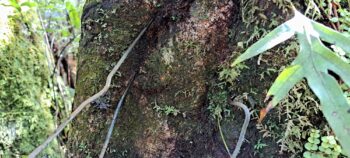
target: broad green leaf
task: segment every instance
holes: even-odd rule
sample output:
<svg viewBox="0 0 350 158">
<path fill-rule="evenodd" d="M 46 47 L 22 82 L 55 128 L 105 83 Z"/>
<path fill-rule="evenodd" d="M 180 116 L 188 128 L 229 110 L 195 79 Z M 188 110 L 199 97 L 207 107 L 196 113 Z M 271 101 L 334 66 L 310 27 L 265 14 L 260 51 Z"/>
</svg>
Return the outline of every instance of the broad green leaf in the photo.
<svg viewBox="0 0 350 158">
<path fill-rule="evenodd" d="M 278 104 L 278 102 L 284 98 L 292 87 L 304 77 L 303 75 L 302 68 L 300 65 L 293 65 L 283 70 L 282 72 L 277 78 L 269 90 L 267 95 L 274 95 L 272 102 L 272 106 L 274 106 Z"/>
<path fill-rule="evenodd" d="M 234 66 L 239 63 L 253 57 L 262 53 L 267 50 L 272 48 L 278 44 L 283 42 L 290 38 L 294 35 L 295 31 L 288 26 L 288 22 L 285 22 L 287 23 L 281 25 L 268 34 L 257 42 L 255 43 L 245 51 L 242 55 L 237 58 L 231 66 Z M 293 21 L 289 21 L 289 23 L 291 22 Z"/>
<path fill-rule="evenodd" d="M 337 74 L 342 77 L 343 81 L 349 86 L 350 86 L 350 65 L 346 63 L 342 60 L 329 49 L 322 44 L 321 41 L 317 40 L 316 42 L 315 40 L 314 46 L 315 52 L 317 52 L 324 60 L 328 60 L 329 61 L 327 65 L 328 68 L 333 71 Z"/>
<path fill-rule="evenodd" d="M 346 98 L 343 95 L 343 93 L 335 79 L 329 75 L 325 73 L 318 73 L 316 72 L 312 74 L 310 72 L 308 79 L 308 83 L 313 91 L 317 96 L 320 100 L 322 105 L 321 109 L 329 124 L 335 133 L 346 154 L 349 155 L 350 145 L 349 141 L 350 135 L 350 126 L 349 122 L 350 118 L 350 112 L 349 114 L 350 107 L 347 102 Z"/>
<path fill-rule="evenodd" d="M 267 95 L 274 97 L 265 109 L 261 110 L 259 120 L 261 120 L 271 108 L 277 105 L 279 101 L 285 97 L 293 86 L 305 76 L 308 84 L 319 99 L 322 105 L 321 109 L 329 124 L 332 128 L 338 138 L 340 143 L 344 149 L 346 155 L 350 156 L 350 106 L 341 89 L 338 83 L 335 79 L 329 72 L 333 72 L 338 75 L 346 84 L 350 86 L 350 65 L 344 61 L 322 43 L 322 40 L 335 45 L 343 49 L 350 55 L 350 40 L 340 33 L 309 19 L 300 13 L 296 11 L 295 17 L 278 27 L 266 36 L 254 44 L 232 64 L 233 65 L 259 54 L 286 40 L 296 34 L 300 49 L 296 58 L 289 67 L 283 70 L 271 87 Z M 298 21 L 298 26 L 294 23 Z"/>
<path fill-rule="evenodd" d="M 21 8 L 17 1 L 18 0 L 9 0 L 10 5 L 15 8 L 19 11 L 21 11 Z"/>
<path fill-rule="evenodd" d="M 350 39 L 346 37 L 342 34 L 330 28 L 325 26 L 322 24 L 312 21 L 311 23 L 314 29 L 318 32 L 321 39 L 327 42 L 335 45 L 342 48 L 349 56 L 350 54 Z"/>
<path fill-rule="evenodd" d="M 76 28 L 80 28 L 80 19 L 79 14 L 77 10 L 73 4 L 69 1 L 68 1 L 64 4 L 66 5 L 66 9 L 67 9 L 70 21 L 72 25 Z"/>
</svg>

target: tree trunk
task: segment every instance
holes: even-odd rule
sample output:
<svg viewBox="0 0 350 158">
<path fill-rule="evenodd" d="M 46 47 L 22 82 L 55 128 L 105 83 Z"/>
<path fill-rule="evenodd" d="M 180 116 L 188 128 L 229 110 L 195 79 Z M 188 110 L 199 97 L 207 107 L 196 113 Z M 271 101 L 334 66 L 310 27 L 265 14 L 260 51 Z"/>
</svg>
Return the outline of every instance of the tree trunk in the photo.
<svg viewBox="0 0 350 158">
<path fill-rule="evenodd" d="M 126 81 L 133 72 L 139 72 L 119 116 L 106 156 L 111 157 L 228 157 L 218 131 L 216 121 L 212 119 L 208 110 L 209 93 L 217 93 L 217 73 L 219 66 L 230 62 L 232 53 L 236 48 L 237 42 L 245 40 L 251 35 L 251 30 L 247 29 L 241 18 L 242 6 L 236 1 L 210 0 L 183 0 L 175 1 L 167 0 L 157 3 L 145 0 L 125 1 L 106 1 L 100 2 L 87 1 L 85 6 L 82 18 L 82 36 L 80 45 L 75 104 L 78 104 L 97 92 L 104 86 L 107 75 L 111 69 L 119 59 L 123 52 L 142 29 L 153 18 L 153 23 L 121 68 L 119 77 L 114 77 L 112 87 L 106 95 L 96 101 L 88 108 L 74 121 L 70 135 L 69 145 L 70 151 L 75 157 L 97 156 L 101 149 L 117 102 L 126 86 Z M 258 72 L 262 72 L 264 68 L 257 67 L 256 62 L 250 61 L 250 70 L 242 72 L 246 74 L 239 78 L 240 82 L 235 86 L 235 93 L 239 94 L 248 91 L 254 86 L 257 100 L 262 100 L 264 92 L 271 82 L 273 76 L 263 83 L 258 78 Z M 242 111 L 234 109 L 235 117 L 234 122 L 223 124 L 229 147 L 233 151 L 245 116 Z M 251 121 L 246 137 L 247 140 L 242 147 L 240 157 L 254 157 L 254 144 L 262 137 L 255 127 L 255 121 Z M 278 157 L 278 145 L 270 140 L 269 147 L 261 151 L 266 154 Z M 261 8 L 267 5 L 273 5 L 269 0 L 253 4 Z M 109 106 L 106 110 L 97 108 Z M 271 13 L 271 8 L 265 11 Z M 252 29 L 256 25 L 250 24 Z"/>
</svg>

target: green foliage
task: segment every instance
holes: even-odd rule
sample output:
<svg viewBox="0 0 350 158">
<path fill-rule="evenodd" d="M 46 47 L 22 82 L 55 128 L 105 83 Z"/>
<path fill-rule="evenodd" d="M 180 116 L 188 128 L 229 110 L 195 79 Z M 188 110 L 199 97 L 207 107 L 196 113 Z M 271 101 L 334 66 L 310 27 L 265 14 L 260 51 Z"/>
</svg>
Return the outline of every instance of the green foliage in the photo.
<svg viewBox="0 0 350 158">
<path fill-rule="evenodd" d="M 303 154 L 303 157 L 306 158 L 319 158 L 323 157 L 336 158 L 340 155 L 342 150 L 340 146 L 338 145 L 336 140 L 334 136 L 322 136 L 321 138 L 320 132 L 319 130 L 313 129 L 310 132 L 308 139 L 307 138 L 308 141 L 304 146 L 306 150 Z M 321 143 L 320 138 L 320 136 L 322 141 Z"/>
<path fill-rule="evenodd" d="M 28 40 L 18 35 L 17 37 L 12 39 L 11 43 L 5 46 L 0 48 L 0 112 L 0 156 L 10 157 L 14 157 L 27 154 L 43 141 L 46 136 L 54 130 L 54 124 L 52 116 L 50 112 L 51 102 L 51 92 L 48 88 L 48 69 L 42 51 L 38 47 Z M 43 154 L 53 157 L 58 156 L 59 154 L 57 142 L 50 145 Z"/>
<path fill-rule="evenodd" d="M 348 34 L 349 36 L 350 34 L 350 11 L 347 9 L 338 9 L 339 13 L 340 13 L 340 17 L 335 17 L 331 19 L 330 20 L 335 23 L 340 22 L 341 24 L 339 29 L 342 30 L 346 31 Z"/>
<path fill-rule="evenodd" d="M 350 141 L 346 141 L 350 139 L 350 116 L 348 112 L 350 107 L 348 102 L 334 77 L 328 73 L 332 71 L 341 77 L 347 85 L 350 85 L 350 65 L 345 62 L 332 51 L 323 44 L 321 40 L 343 49 L 348 58 L 350 55 L 350 40 L 341 34 L 321 24 L 307 18 L 297 11 L 295 11 L 295 16 L 290 20 L 279 26 L 271 32 L 247 49 L 245 53 L 238 57 L 232 65 L 232 67 L 243 61 L 258 55 L 297 34 L 297 38 L 300 45 L 300 51 L 298 55 L 291 65 L 283 70 L 274 83 L 268 92 L 268 97 L 273 96 L 272 100 L 265 111 L 268 111 L 275 106 L 286 96 L 291 88 L 304 77 L 306 78 L 309 85 L 313 91 L 320 100 L 323 106 L 322 111 L 333 130 L 340 139 L 340 142 L 344 148 L 346 153 L 350 154 Z"/>
<path fill-rule="evenodd" d="M 242 70 L 242 69 L 247 68 L 249 68 L 245 65 L 243 64 L 239 64 L 233 68 L 222 68 L 222 69 L 219 73 L 219 78 L 221 81 L 225 81 L 231 84 L 232 85 L 237 77 L 239 76 Z"/>
<path fill-rule="evenodd" d="M 350 13 L 348 9 L 350 2 L 345 0 L 308 0 L 308 4 L 305 13 L 307 15 L 314 19 L 320 19 L 328 21 L 332 23 L 332 27 L 349 36 L 350 36 Z"/>
<path fill-rule="evenodd" d="M 268 147 L 268 145 L 262 142 L 262 139 L 257 140 L 259 141 L 254 145 L 254 156 L 255 156 L 263 150 L 263 148 Z M 263 153 L 262 153 L 260 154 L 265 154 Z"/>
<path fill-rule="evenodd" d="M 320 145 L 320 139 L 319 141 L 320 133 L 319 135 L 320 131 L 318 130 L 311 130 L 311 132 L 309 138 L 307 140 L 309 141 L 304 145 L 307 150 L 310 151 L 316 151 L 318 148 L 319 143 Z"/>
<path fill-rule="evenodd" d="M 258 150 L 264 149 L 262 148 L 269 146 L 266 144 L 261 142 L 261 139 L 259 139 L 257 143 L 254 145 L 254 150 L 256 151 L 260 151 Z"/>
<path fill-rule="evenodd" d="M 71 24 L 72 25 L 77 29 L 81 28 L 80 27 L 81 22 L 80 21 L 80 15 L 78 10 L 70 1 L 66 1 L 65 5 L 69 15 L 69 17 Z"/>
<path fill-rule="evenodd" d="M 153 107 L 154 111 L 155 109 L 157 113 L 162 114 L 162 113 L 166 115 L 167 116 L 171 115 L 176 116 L 181 112 L 173 106 L 165 105 L 164 107 L 158 106 L 156 102 L 155 101 L 155 106 Z"/>
<path fill-rule="evenodd" d="M 2 4 L 0 5 L 9 6 L 15 8 L 18 12 L 22 12 L 22 8 L 25 7 L 31 7 L 29 8 L 37 6 L 36 2 L 26 1 L 25 1 L 21 3 L 19 2 L 21 1 L 15 0 L 9 0 L 9 2 L 8 0 L 9 4 Z"/>
<path fill-rule="evenodd" d="M 276 27 L 280 20 L 283 20 L 282 16 L 273 12 L 266 12 L 266 10 L 270 10 L 272 8 L 278 8 L 283 14 L 284 15 L 289 15 L 290 1 L 280 0 L 272 0 L 268 3 L 264 3 L 262 6 L 262 3 L 258 0 L 251 0 L 247 1 L 243 0 L 240 0 L 241 16 L 242 21 L 248 29 L 248 27 L 254 27 L 254 32 L 257 33 L 256 30 L 265 31 L 266 26 L 269 28 Z"/>
<path fill-rule="evenodd" d="M 227 91 L 223 90 L 222 87 L 219 87 L 220 92 L 213 92 L 209 93 L 208 97 L 209 103 L 208 109 L 210 113 L 211 116 L 215 119 L 221 120 L 224 118 L 226 118 L 232 116 L 231 111 L 227 102 L 227 99 L 228 95 Z"/>
<path fill-rule="evenodd" d="M 45 26 L 45 30 L 37 30 L 44 34 L 46 32 L 51 40 L 56 44 L 59 50 L 57 51 L 60 52 L 65 46 L 67 51 L 62 53 L 70 52 L 68 53 L 76 52 L 80 38 L 81 18 L 84 1 L 64 0 L 65 1 L 59 0 L 52 0 L 44 1 L 36 0 L 38 13 L 42 15 L 41 21 Z"/>
<path fill-rule="evenodd" d="M 297 84 L 290 91 L 287 97 L 280 102 L 277 108 L 278 116 L 279 120 L 278 125 L 284 132 L 277 132 L 278 141 L 280 148 L 280 152 L 284 152 L 286 151 L 294 155 L 297 155 L 301 153 L 304 147 L 303 146 L 304 142 L 301 140 L 306 139 L 308 133 L 306 132 L 315 127 L 314 126 L 316 120 L 318 124 L 321 120 L 316 119 L 320 117 L 320 106 L 318 102 L 314 99 L 315 97 L 304 81 Z M 323 127 L 317 126 L 323 129 L 328 129 Z"/>
<path fill-rule="evenodd" d="M 56 4 L 64 2 L 55 0 L 45 1 L 23 1 L 11 0 L 6 3 L 1 5 L 15 8 L 14 13 L 8 16 L 11 32 L 7 35 L 13 35 L 17 38 L 10 37 L 8 42 L 0 41 L 0 102 L 0 157 L 14 157 L 23 156 L 29 153 L 45 139 L 55 129 L 54 125 L 59 121 L 57 117 L 65 117 L 71 110 L 71 103 L 63 105 L 57 93 L 54 98 L 55 86 L 49 83 L 52 70 L 49 70 L 49 64 L 53 69 L 53 63 L 48 60 L 50 57 L 44 56 L 45 49 L 43 49 L 47 43 L 43 42 L 43 35 L 47 33 L 41 26 L 41 24 L 50 21 L 48 27 L 52 26 L 55 30 L 53 36 L 58 35 L 57 38 L 62 40 L 56 43 L 63 43 L 68 38 L 61 38 L 61 32 L 58 28 L 63 28 L 67 30 L 71 28 L 68 24 L 61 25 L 67 20 L 61 17 L 60 22 L 57 17 L 62 15 L 66 15 L 65 9 Z M 45 149 L 41 156 L 56 157 L 61 157 L 61 151 L 58 143 L 55 141 Z M 61 80 L 57 80 L 61 85 L 63 93 L 72 97 L 72 93 L 67 91 Z M 58 99 L 58 105 L 54 107 L 52 102 L 53 98 Z M 56 14 L 50 10 L 50 7 L 64 14 Z M 56 116 L 54 119 L 51 111 L 56 110 Z M 44 15 L 43 19 L 38 18 L 40 13 Z M 63 108 L 65 112 L 58 111 Z M 76 33 L 73 30 L 68 33 Z"/>
</svg>

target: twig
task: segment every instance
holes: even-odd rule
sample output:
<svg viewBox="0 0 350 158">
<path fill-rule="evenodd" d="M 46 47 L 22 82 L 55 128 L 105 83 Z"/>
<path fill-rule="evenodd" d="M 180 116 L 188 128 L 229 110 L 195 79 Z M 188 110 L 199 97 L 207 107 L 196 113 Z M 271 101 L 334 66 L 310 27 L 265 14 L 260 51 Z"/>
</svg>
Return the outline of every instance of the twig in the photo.
<svg viewBox="0 0 350 158">
<path fill-rule="evenodd" d="M 56 65 L 51 60 L 53 59 L 52 52 L 52 48 L 50 45 L 48 35 L 45 27 L 42 18 L 41 14 L 39 10 L 36 10 L 36 11 L 38 15 L 41 26 L 44 31 L 45 50 L 45 54 L 47 58 L 48 66 L 50 72 L 52 68 L 52 65 Z M 57 99 L 55 87 L 55 77 L 57 81 L 57 77 L 54 72 L 51 75 L 50 73 L 52 83 L 53 95 L 54 104 L 56 109 L 55 116 L 55 120 L 57 123 L 57 119 L 59 106 L 57 102 Z M 64 95 L 63 95 L 59 85 L 57 85 L 61 93 L 62 98 L 64 98 Z M 63 99 L 64 104 L 66 104 L 65 100 Z M 54 69 L 53 72 L 55 69 L 54 67 Z"/>
<path fill-rule="evenodd" d="M 217 122 L 219 129 L 220 135 L 223 142 L 226 150 L 229 155 L 230 153 L 230 152 L 225 139 L 224 136 L 224 135 L 221 128 L 219 117 L 217 118 Z"/>
<path fill-rule="evenodd" d="M 336 4 L 334 4 L 332 8 L 333 8 L 333 13 L 336 18 L 338 18 L 339 17 L 337 11 L 337 9 L 338 5 Z M 339 31 L 340 25 L 339 19 L 336 23 L 337 31 Z"/>
<path fill-rule="evenodd" d="M 331 18 L 330 13 L 327 13 L 322 6 L 321 8 L 320 6 L 320 9 L 324 14 L 329 21 Z M 329 23 L 335 31 L 336 29 L 337 31 L 337 28 L 334 23 L 330 22 Z M 330 3 L 327 5 L 331 8 L 332 8 L 332 4 Z"/>
<path fill-rule="evenodd" d="M 58 56 L 57 64 L 55 66 L 53 72 L 54 73 L 58 72 L 58 73 L 61 71 L 56 71 L 56 69 L 59 69 L 59 64 L 60 64 L 62 60 L 64 55 L 65 55 L 65 49 L 75 40 L 76 36 L 75 33 L 72 38 L 65 44 L 61 50 Z"/>
<path fill-rule="evenodd" d="M 128 85 L 122 96 L 117 105 L 117 107 L 114 113 L 113 118 L 111 123 L 107 134 L 106 137 L 103 147 L 100 153 L 99 158 L 103 158 L 105 154 L 107 148 L 113 131 L 117 117 L 121 107 L 124 102 L 124 100 L 130 88 L 132 83 L 135 78 L 136 73 L 133 73 L 133 74 L 130 78 L 128 82 Z"/>
<path fill-rule="evenodd" d="M 49 54 L 53 54 L 48 52 L 51 52 L 51 49 L 49 49 L 50 44 L 49 41 L 46 29 L 45 28 L 41 15 L 40 11 L 36 10 L 37 13 L 40 21 L 41 26 L 44 31 L 44 35 L 45 43 L 46 43 L 45 46 L 46 50 L 45 52 L 48 59 L 48 64 L 50 71 L 52 68 L 53 62 L 51 60 L 53 59 L 51 55 Z"/>
<path fill-rule="evenodd" d="M 124 62 L 128 55 L 135 46 L 147 29 L 153 21 L 152 19 L 147 26 L 141 31 L 137 37 L 128 48 L 125 52 L 121 58 L 108 75 L 106 81 L 106 83 L 102 90 L 92 96 L 81 103 L 73 113 L 56 129 L 54 133 L 47 138 L 44 143 L 43 143 L 30 153 L 29 158 L 35 158 L 52 140 L 58 136 L 61 132 L 82 110 L 84 108 L 90 103 L 98 98 L 104 94 L 106 93 L 109 88 L 110 87 L 112 78 L 116 72 L 117 72 L 121 65 Z"/>
</svg>

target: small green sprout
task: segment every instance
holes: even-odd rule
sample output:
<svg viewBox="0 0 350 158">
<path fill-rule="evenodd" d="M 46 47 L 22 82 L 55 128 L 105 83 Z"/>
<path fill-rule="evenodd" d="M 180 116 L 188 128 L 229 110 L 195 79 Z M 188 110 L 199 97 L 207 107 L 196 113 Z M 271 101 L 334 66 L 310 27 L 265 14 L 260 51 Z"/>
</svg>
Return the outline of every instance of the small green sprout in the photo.
<svg viewBox="0 0 350 158">
<path fill-rule="evenodd" d="M 309 135 L 308 141 L 304 146 L 307 151 L 304 152 L 303 155 L 304 158 L 318 158 L 325 157 L 336 158 L 340 155 L 342 150 L 340 145 L 338 145 L 338 144 L 335 137 L 333 136 L 322 136 L 320 139 L 320 131 L 318 130 L 312 129 Z M 320 140 L 321 138 L 321 142 Z"/>
</svg>

